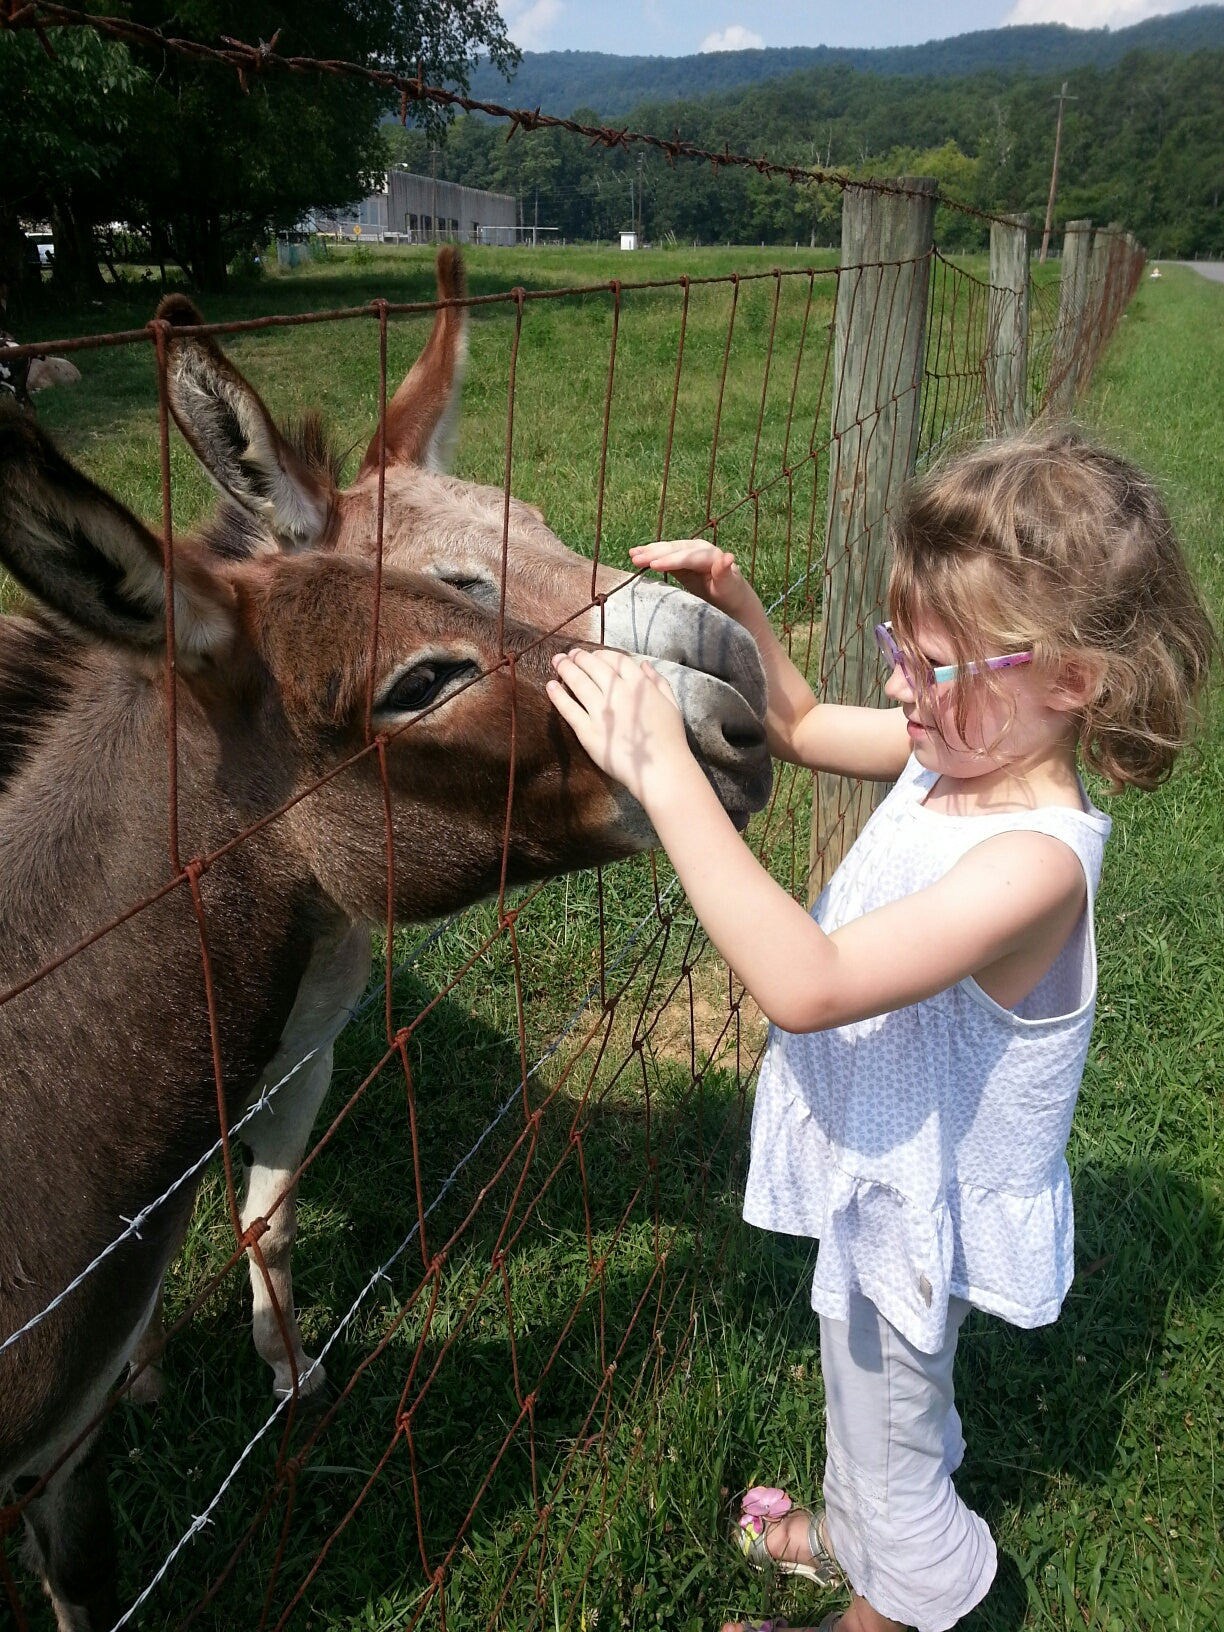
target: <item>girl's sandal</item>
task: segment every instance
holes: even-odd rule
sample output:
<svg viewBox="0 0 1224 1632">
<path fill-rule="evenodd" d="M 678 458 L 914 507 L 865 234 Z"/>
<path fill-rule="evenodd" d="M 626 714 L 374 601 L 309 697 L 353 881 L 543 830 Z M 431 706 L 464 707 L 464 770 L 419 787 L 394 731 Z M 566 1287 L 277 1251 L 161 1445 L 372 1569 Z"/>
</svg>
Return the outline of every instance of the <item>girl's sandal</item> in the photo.
<svg viewBox="0 0 1224 1632">
<path fill-rule="evenodd" d="M 751 1567 L 761 1570 L 772 1569 L 781 1575 L 796 1575 L 828 1589 L 843 1585 L 844 1578 L 839 1566 L 826 1545 L 822 1531 L 823 1510 L 795 1508 L 791 1498 L 783 1491 L 774 1487 L 753 1487 L 741 1498 L 741 1512 L 733 1528 L 733 1542 L 740 1555 Z M 807 1541 L 811 1559 L 801 1562 L 776 1558 L 768 1551 L 767 1538 L 771 1530 L 792 1511 L 805 1515 L 807 1522 Z"/>
</svg>

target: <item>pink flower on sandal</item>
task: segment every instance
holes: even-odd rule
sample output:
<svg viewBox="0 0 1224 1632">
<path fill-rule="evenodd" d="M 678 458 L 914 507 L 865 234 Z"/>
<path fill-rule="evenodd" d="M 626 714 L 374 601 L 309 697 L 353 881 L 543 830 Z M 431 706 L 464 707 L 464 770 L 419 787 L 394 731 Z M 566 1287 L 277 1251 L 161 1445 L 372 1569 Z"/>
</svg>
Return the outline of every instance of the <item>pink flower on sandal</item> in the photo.
<svg viewBox="0 0 1224 1632">
<path fill-rule="evenodd" d="M 790 1497 L 780 1488 L 756 1486 L 749 1489 L 743 1496 L 741 1505 L 742 1509 L 738 1523 L 741 1528 L 751 1531 L 757 1537 L 763 1534 L 766 1522 L 781 1519 L 791 1510 L 793 1504 Z"/>
</svg>

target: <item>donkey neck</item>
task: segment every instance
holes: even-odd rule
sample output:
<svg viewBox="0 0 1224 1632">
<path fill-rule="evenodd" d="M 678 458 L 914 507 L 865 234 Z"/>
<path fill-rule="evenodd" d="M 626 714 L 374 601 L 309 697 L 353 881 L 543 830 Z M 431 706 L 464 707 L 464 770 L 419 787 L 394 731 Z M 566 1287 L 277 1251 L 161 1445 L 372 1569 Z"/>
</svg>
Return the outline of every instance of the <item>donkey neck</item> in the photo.
<svg viewBox="0 0 1224 1632">
<path fill-rule="evenodd" d="M 170 848 L 170 778 L 164 677 L 143 673 L 103 652 L 79 657 L 68 704 L 39 722 L 36 743 L 18 761 L 0 799 L 0 978 L 13 983 L 158 890 L 173 878 Z M 178 686 L 177 803 L 179 855 L 184 860 L 216 851 L 287 797 L 295 770 L 263 735 L 258 701 L 233 733 L 183 685 Z M 281 822 L 245 841 L 203 876 L 202 895 L 218 916 L 219 945 L 246 946 L 258 962 L 263 944 L 280 946 L 302 913 L 322 925 L 339 919 L 300 860 L 285 845 Z M 159 967 L 170 949 L 148 944 L 140 961 Z M 289 964 L 309 961 L 309 947 Z M 129 938 L 128 954 L 142 942 Z"/>
<path fill-rule="evenodd" d="M 271 822 L 204 871 L 199 886 L 213 992 L 211 1018 L 203 978 L 203 939 L 191 892 L 182 882 L 0 1006 L 0 1059 L 5 1060 L 5 1094 L 0 1099 L 0 1145 L 36 1124 L 38 1106 L 62 1099 L 51 1125 L 71 1132 L 70 1166 L 80 1154 L 79 1184 L 110 1196 L 99 1217 L 147 1198 L 215 1137 L 214 1021 L 229 1112 L 240 1111 L 272 1058 L 317 945 L 345 923 Z M 167 839 L 168 773 L 163 686 L 103 656 L 90 656 L 78 677 L 71 705 L 48 722 L 42 739 L 0 796 L 0 991 L 18 984 L 173 879 Z M 225 753 L 205 710 L 181 689 L 179 724 L 180 845 L 182 857 L 207 854 L 242 831 L 251 819 L 225 791 Z M 149 1126 L 128 1119 L 130 1097 L 157 1111 Z"/>
</svg>

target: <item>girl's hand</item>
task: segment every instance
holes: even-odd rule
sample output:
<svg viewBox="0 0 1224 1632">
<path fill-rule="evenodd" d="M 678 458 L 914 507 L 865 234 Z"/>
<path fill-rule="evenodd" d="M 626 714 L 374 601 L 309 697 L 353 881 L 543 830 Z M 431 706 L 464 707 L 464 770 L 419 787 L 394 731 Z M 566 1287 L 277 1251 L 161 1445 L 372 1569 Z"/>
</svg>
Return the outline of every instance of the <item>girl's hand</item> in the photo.
<svg viewBox="0 0 1224 1632">
<path fill-rule="evenodd" d="M 644 808 L 673 781 L 677 765 L 692 759 L 680 710 L 668 682 L 647 663 L 618 650 L 605 648 L 600 650 L 576 649 L 552 659 L 557 678 L 548 682 L 549 697 L 595 763 L 625 786 Z"/>
<path fill-rule="evenodd" d="M 684 541 L 665 541 L 632 547 L 629 555 L 634 566 L 672 574 L 683 588 L 707 601 L 741 622 L 759 601 L 755 592 L 743 578 L 732 554 L 700 538 Z"/>
</svg>

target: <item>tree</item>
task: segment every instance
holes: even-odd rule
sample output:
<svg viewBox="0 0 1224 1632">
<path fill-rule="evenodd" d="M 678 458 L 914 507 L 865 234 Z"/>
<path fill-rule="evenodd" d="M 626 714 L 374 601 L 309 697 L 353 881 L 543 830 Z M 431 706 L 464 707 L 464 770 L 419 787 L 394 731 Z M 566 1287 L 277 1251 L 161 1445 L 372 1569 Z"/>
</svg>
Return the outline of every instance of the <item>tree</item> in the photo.
<svg viewBox="0 0 1224 1632">
<path fill-rule="evenodd" d="M 88 28 L 57 31 L 51 58 L 33 33 L 0 32 L 0 105 L 5 111 L 4 163 L 0 168 L 0 283 L 20 300 L 26 269 L 23 221 L 51 221 L 56 233 L 56 281 L 75 286 L 101 282 L 81 204 L 118 171 L 136 98 L 143 76 L 123 46 L 103 40 Z"/>
<path fill-rule="evenodd" d="M 131 213 L 165 231 L 173 251 L 202 289 L 220 285 L 228 256 L 273 228 L 291 227 L 310 207 L 341 208 L 366 192 L 385 162 L 378 124 L 388 108 L 385 96 L 372 86 L 321 74 L 249 76 L 245 93 L 235 75 L 181 58 L 167 58 L 164 71 L 152 81 L 145 116 L 156 140 L 130 194 Z M 349 60 L 465 87 L 479 48 L 506 70 L 518 60 L 493 0 L 298 0 L 292 7 L 270 0 L 180 0 L 177 27 L 202 40 L 229 34 L 253 43 L 279 33 L 278 51 L 288 55 Z M 150 23 L 162 14 L 160 0 L 133 0 L 132 14 Z M 428 106 L 413 113 L 435 127 L 445 116 Z"/>
<path fill-rule="evenodd" d="M 278 69 L 247 75 L 245 90 L 233 70 L 168 51 L 105 46 L 93 45 L 127 63 L 125 88 L 119 93 L 121 148 L 98 152 L 83 176 L 68 162 L 47 165 L 44 192 L 59 244 L 61 219 L 97 275 L 89 238 L 96 223 L 121 218 L 146 229 L 155 246 L 179 260 L 201 290 L 221 287 L 229 258 L 276 228 L 293 226 L 310 207 L 340 207 L 363 195 L 385 163 L 379 127 L 388 107 L 388 95 L 366 82 L 319 73 L 290 74 Z M 136 24 L 215 46 L 226 34 L 254 44 L 277 36 L 278 54 L 350 61 L 465 87 L 480 50 L 506 71 L 519 59 L 492 0 L 294 0 L 178 0 L 169 23 L 162 0 L 127 0 L 126 13 Z M 46 104 L 57 108 L 70 144 L 86 145 L 96 119 L 89 94 L 80 95 L 80 72 L 51 63 L 39 71 L 49 83 Z M 31 35 L 0 40 L 14 67 L 13 44 L 27 63 L 40 48 Z M 436 126 L 446 114 L 426 107 L 420 117 Z"/>
</svg>

